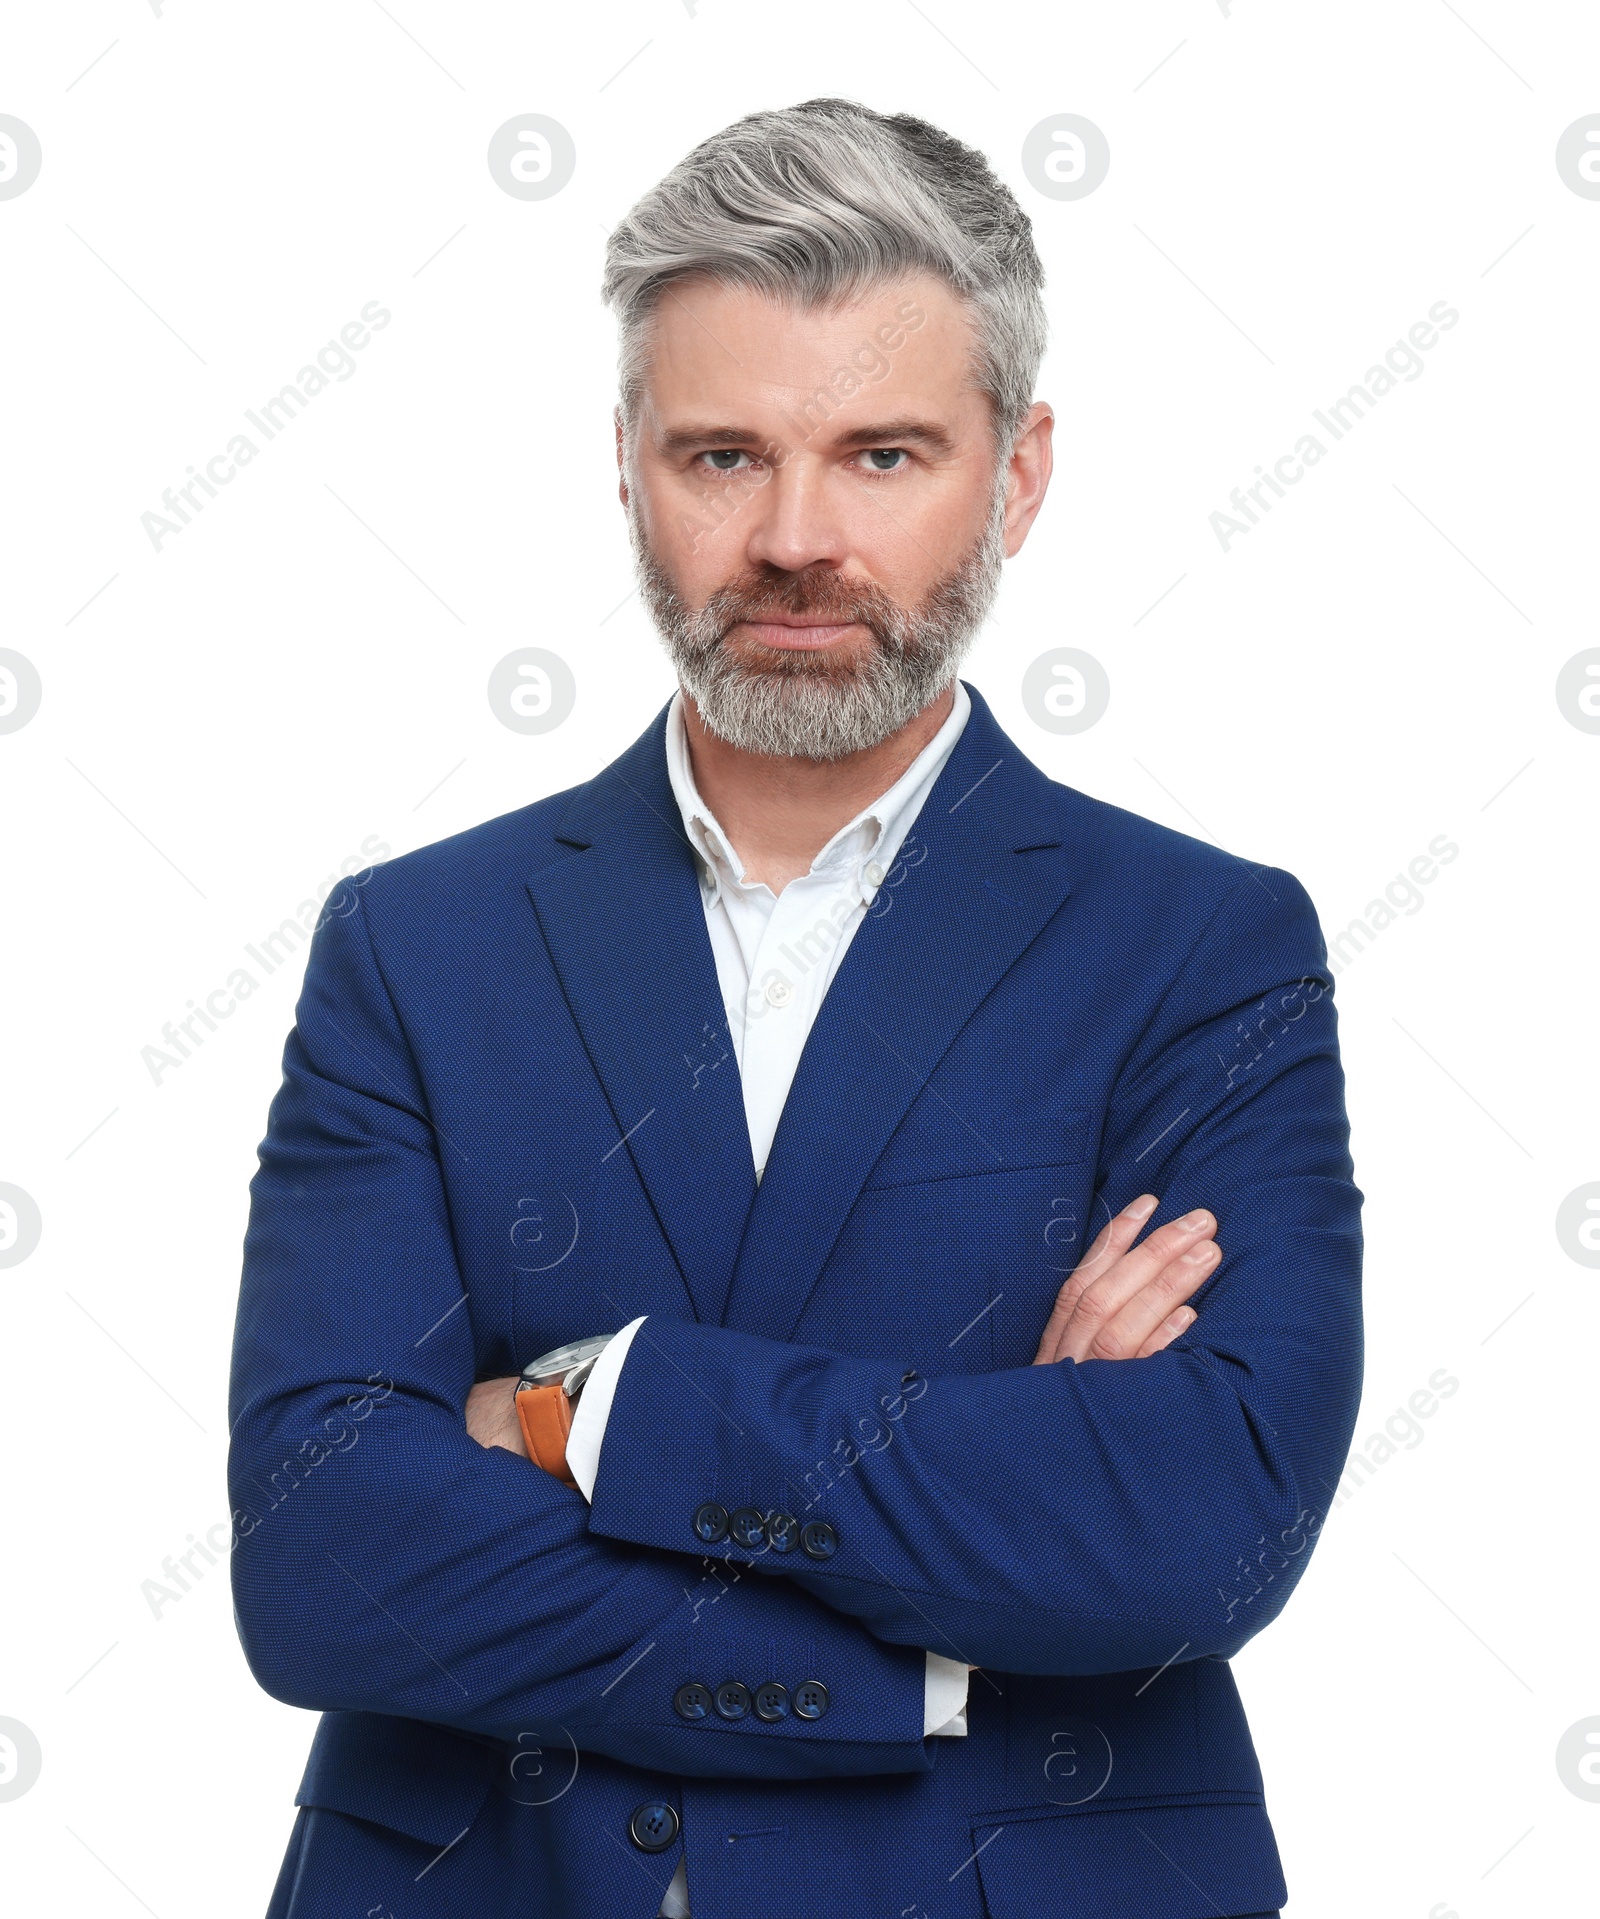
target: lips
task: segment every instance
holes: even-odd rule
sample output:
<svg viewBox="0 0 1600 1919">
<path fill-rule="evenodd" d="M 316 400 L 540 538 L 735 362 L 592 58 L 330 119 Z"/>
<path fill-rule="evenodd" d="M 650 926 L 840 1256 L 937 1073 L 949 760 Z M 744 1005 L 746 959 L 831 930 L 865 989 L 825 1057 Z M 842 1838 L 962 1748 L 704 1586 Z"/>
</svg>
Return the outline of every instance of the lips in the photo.
<svg viewBox="0 0 1600 1919">
<path fill-rule="evenodd" d="M 789 622 L 778 620 L 747 619 L 739 622 L 755 639 L 768 646 L 798 650 L 817 650 L 833 645 L 855 630 L 860 622 L 851 620 L 828 622 Z"/>
</svg>

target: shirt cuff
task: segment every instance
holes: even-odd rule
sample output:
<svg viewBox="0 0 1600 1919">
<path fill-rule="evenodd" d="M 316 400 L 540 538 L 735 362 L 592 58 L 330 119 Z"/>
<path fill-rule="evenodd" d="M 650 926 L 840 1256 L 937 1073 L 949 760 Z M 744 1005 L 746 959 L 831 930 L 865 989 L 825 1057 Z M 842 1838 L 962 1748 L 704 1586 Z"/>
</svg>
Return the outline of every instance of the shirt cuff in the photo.
<svg viewBox="0 0 1600 1919">
<path fill-rule="evenodd" d="M 604 1435 L 621 1369 L 634 1336 L 643 1324 L 645 1316 L 640 1316 L 620 1330 L 608 1343 L 594 1363 L 580 1393 L 567 1441 L 566 1458 L 568 1469 L 585 1499 L 592 1503 Z"/>
<path fill-rule="evenodd" d="M 968 1731 L 966 1715 L 970 1669 L 965 1665 L 928 1651 L 926 1671 L 924 1736 L 966 1736 Z"/>
</svg>

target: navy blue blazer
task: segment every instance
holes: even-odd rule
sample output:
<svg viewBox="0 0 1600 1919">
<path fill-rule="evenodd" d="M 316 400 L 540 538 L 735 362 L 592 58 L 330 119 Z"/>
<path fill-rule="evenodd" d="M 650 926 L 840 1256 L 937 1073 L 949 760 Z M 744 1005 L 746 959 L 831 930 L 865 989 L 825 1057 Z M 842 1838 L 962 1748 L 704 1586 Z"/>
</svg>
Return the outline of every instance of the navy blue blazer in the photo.
<svg viewBox="0 0 1600 1919">
<path fill-rule="evenodd" d="M 1349 1446 L 1360 1391 L 1360 1232 L 1325 945 L 1301 885 L 1053 782 L 1017 748 L 973 687 L 971 717 L 829 991 L 805 1047 L 759 1190 L 696 873 L 665 773 L 662 714 L 594 780 L 358 875 L 331 898 L 317 929 L 251 1196 L 230 1405 L 234 1600 L 250 1669 L 274 1697 L 323 1712 L 298 1802 L 304 1808 L 275 1913 L 385 1911 L 359 1847 L 392 1844 L 400 1913 L 650 1919 L 683 1856 L 694 1918 L 1206 1919 L 1278 1906 L 1286 1891 L 1229 1657 L 1277 1614 L 1309 1561 Z M 1106 1217 L 1145 1189 L 1162 1196 L 1156 1222 L 1207 1205 L 1225 1255 L 1185 1336 L 1146 1361 L 1029 1364 L 1056 1292 Z M 648 1313 L 618 1380 L 594 1502 L 466 1434 L 462 1410 L 472 1383 Z M 923 1738 L 925 1648 L 974 1664 L 966 1739 Z"/>
</svg>

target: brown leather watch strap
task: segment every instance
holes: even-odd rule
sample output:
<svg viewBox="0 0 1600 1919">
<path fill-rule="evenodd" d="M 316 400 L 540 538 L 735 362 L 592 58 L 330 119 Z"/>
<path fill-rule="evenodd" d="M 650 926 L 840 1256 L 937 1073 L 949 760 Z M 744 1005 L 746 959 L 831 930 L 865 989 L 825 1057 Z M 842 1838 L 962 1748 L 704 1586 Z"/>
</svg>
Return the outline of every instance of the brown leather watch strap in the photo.
<svg viewBox="0 0 1600 1919">
<path fill-rule="evenodd" d="M 577 1484 L 567 1465 L 566 1446 L 573 1419 L 573 1403 L 566 1393 L 561 1378 L 545 1384 L 519 1390 L 514 1397 L 520 1424 L 531 1460 L 549 1474 L 574 1489 Z"/>
</svg>

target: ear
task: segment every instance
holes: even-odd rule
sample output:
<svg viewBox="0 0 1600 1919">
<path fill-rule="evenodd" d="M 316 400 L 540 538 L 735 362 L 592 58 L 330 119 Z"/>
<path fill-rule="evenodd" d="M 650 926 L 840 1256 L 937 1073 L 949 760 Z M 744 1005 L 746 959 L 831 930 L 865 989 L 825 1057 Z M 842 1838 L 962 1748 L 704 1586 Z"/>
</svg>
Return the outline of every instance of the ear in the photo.
<svg viewBox="0 0 1600 1919">
<path fill-rule="evenodd" d="M 625 437 L 623 413 L 620 404 L 614 408 L 614 420 L 616 455 L 619 474 L 619 498 L 624 508 L 628 505 L 629 496 L 625 468 Z"/>
<path fill-rule="evenodd" d="M 1009 478 L 1005 517 L 1005 553 L 1012 558 L 1020 550 L 1043 503 L 1053 468 L 1052 440 L 1054 415 L 1048 403 L 1035 402 L 1030 408 L 1013 443 L 1009 464 Z"/>
</svg>

